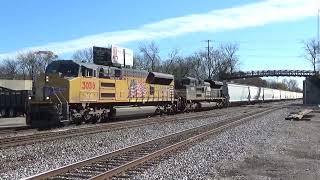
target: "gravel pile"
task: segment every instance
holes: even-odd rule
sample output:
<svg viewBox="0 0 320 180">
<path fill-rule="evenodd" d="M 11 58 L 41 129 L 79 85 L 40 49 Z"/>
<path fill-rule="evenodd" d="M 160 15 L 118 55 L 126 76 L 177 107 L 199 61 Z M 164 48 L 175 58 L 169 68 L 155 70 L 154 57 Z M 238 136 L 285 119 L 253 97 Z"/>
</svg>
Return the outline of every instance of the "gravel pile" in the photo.
<svg viewBox="0 0 320 180">
<path fill-rule="evenodd" d="M 227 177 L 239 178 L 242 176 L 236 171 L 229 171 L 237 162 L 245 160 L 243 159 L 253 153 L 255 147 L 253 146 L 274 147 L 274 142 L 271 137 L 278 133 L 281 128 L 285 128 L 287 121 L 284 121 L 284 118 L 288 113 L 286 109 L 282 109 L 259 118 L 217 135 L 193 146 L 187 150 L 177 154 L 149 169 L 139 176 L 135 177 L 135 179 L 211 179 L 218 178 L 216 179 Z M 264 177 L 255 177 L 254 178 L 260 179 Z"/>
<path fill-rule="evenodd" d="M 229 113 L 221 117 L 215 117 L 207 119 L 202 119 L 172 122 L 161 123 L 134 128 L 126 129 L 83 136 L 56 140 L 49 142 L 35 143 L 37 144 L 9 148 L 0 150 L 0 175 L 1 179 L 18 179 L 36 174 L 56 168 L 76 162 L 85 159 L 132 145 L 175 132 L 198 126 L 222 119 L 241 114 L 243 112 L 238 108 L 230 109 Z"/>
</svg>

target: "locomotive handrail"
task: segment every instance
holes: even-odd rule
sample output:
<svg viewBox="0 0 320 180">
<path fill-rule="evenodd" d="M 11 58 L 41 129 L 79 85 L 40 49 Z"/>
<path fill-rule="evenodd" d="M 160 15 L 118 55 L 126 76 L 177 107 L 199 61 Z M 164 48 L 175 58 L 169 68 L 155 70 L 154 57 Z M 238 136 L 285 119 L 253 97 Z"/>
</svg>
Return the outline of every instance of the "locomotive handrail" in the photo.
<svg viewBox="0 0 320 180">
<path fill-rule="evenodd" d="M 59 107 L 59 111 L 62 112 L 62 103 L 59 97 L 55 91 L 53 91 L 54 94 L 58 100 L 60 105 Z"/>
<path fill-rule="evenodd" d="M 64 96 L 60 90 L 59 92 L 64 100 L 65 100 L 66 108 L 66 115 L 65 113 L 66 117 L 69 115 L 69 104 L 67 100 Z M 62 102 L 61 104 L 63 105 Z M 61 112 L 63 113 L 62 110 Z"/>
</svg>

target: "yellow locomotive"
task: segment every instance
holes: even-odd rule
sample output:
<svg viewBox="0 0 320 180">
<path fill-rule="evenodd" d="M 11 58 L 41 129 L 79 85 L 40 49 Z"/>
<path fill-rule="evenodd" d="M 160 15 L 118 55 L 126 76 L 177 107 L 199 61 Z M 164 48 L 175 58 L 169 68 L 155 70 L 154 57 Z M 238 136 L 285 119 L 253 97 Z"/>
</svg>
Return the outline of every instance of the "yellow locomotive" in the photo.
<svg viewBox="0 0 320 180">
<path fill-rule="evenodd" d="M 73 123 L 80 124 L 83 122 L 90 122 L 105 121 L 110 118 L 140 115 L 147 115 L 157 113 L 169 113 L 174 111 L 174 79 L 173 75 L 132 69 L 128 68 L 86 63 L 81 63 L 69 60 L 57 60 L 48 65 L 45 76 L 45 83 L 43 89 L 43 94 L 44 100 L 40 101 L 35 100 L 30 103 L 27 123 L 34 127 L 56 126 L 63 123 Z"/>
</svg>

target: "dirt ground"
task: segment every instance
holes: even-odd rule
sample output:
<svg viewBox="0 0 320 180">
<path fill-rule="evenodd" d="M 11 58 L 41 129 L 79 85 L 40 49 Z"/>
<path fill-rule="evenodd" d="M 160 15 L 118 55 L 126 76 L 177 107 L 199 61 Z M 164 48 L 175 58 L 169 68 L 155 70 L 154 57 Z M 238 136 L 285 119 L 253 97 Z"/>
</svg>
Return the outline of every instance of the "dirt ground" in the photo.
<svg viewBox="0 0 320 180">
<path fill-rule="evenodd" d="M 286 126 L 277 130 L 270 140 L 266 140 L 273 143 L 266 143 L 273 145 L 258 144 L 254 145 L 253 150 L 243 161 L 235 163 L 227 168 L 219 171 L 225 179 L 304 179 L 302 180 L 311 179 L 320 179 L 320 109 L 319 112 L 315 111 L 307 115 L 306 119 L 299 121 L 286 121 Z M 294 106 L 288 109 L 288 113 L 294 111 L 298 108 L 307 108 L 305 107 L 296 107 Z"/>
</svg>

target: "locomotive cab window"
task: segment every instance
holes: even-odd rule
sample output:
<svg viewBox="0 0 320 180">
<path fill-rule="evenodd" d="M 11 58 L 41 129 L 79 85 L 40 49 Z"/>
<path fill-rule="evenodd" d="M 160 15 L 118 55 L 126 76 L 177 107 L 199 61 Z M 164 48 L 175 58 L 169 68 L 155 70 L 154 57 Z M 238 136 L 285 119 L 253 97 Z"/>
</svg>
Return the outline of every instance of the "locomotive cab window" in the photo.
<svg viewBox="0 0 320 180">
<path fill-rule="evenodd" d="M 94 77 L 95 75 L 95 70 L 82 66 L 81 67 L 81 73 L 83 77 Z"/>
<path fill-rule="evenodd" d="M 121 70 L 117 69 L 115 69 L 114 73 L 115 71 L 115 77 L 121 77 Z"/>
<path fill-rule="evenodd" d="M 110 79 L 109 72 L 109 68 L 108 67 L 104 67 L 100 69 L 99 74 L 99 78 L 103 78 Z"/>
<path fill-rule="evenodd" d="M 62 75 L 64 77 L 77 77 L 79 74 L 79 66 L 78 64 L 68 60 L 63 60 L 65 61 L 54 61 L 47 66 L 46 70 L 46 74 L 51 74 L 58 73 Z"/>
<path fill-rule="evenodd" d="M 103 78 L 104 76 L 104 72 L 103 68 L 100 68 L 99 73 L 99 78 Z"/>
</svg>

